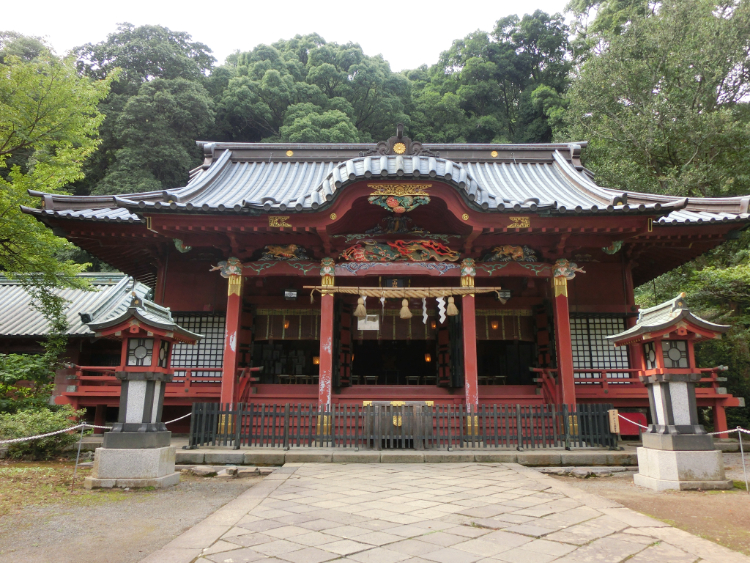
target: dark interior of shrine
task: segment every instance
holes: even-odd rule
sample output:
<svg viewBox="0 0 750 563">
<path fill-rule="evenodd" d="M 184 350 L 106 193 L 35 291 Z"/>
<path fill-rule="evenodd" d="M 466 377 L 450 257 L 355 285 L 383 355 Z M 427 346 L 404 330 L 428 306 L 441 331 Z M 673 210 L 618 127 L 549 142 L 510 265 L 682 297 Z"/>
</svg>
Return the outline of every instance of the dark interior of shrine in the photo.
<svg viewBox="0 0 750 563">
<path fill-rule="evenodd" d="M 428 385 L 437 383 L 437 349 L 435 340 L 364 340 L 353 342 L 352 383 L 357 384 L 400 385 L 414 385 L 421 384 Z"/>
</svg>

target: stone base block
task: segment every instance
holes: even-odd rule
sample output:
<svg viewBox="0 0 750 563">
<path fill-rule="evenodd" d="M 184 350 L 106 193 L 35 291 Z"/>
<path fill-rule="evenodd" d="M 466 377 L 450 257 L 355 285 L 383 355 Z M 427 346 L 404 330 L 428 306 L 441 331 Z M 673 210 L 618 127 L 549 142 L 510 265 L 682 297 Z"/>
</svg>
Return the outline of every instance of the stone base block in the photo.
<svg viewBox="0 0 750 563">
<path fill-rule="evenodd" d="M 684 451 L 711 451 L 716 450 L 712 436 L 705 434 L 660 434 L 648 432 L 641 434 L 643 447 L 651 449 L 661 450 Z"/>
<path fill-rule="evenodd" d="M 180 474 L 176 472 L 171 474 L 149 479 L 102 479 L 91 477 L 84 478 L 84 486 L 87 489 L 104 488 L 143 488 L 147 487 L 160 488 L 164 488 L 178 484 L 180 481 Z"/>
<path fill-rule="evenodd" d="M 148 480 L 159 479 L 175 473 L 175 461 L 176 447 L 164 447 L 160 448 L 136 449 L 118 449 L 100 448 L 96 449 L 91 478 L 99 480 Z M 153 484 L 141 486 L 158 486 Z"/>
<path fill-rule="evenodd" d="M 103 436 L 103 440 L 102 447 L 110 449 L 140 449 L 169 447 L 171 442 L 171 431 L 160 431 L 158 432 L 106 432 Z"/>
<path fill-rule="evenodd" d="M 656 490 L 666 490 L 727 489 L 732 488 L 732 482 L 726 479 L 724 471 L 722 452 L 718 450 L 706 451 L 677 451 L 661 450 L 639 447 L 637 451 L 639 472 L 634 478 L 635 483 Z"/>
<path fill-rule="evenodd" d="M 652 489 L 656 491 L 675 490 L 729 490 L 733 488 L 733 484 L 731 480 L 708 481 L 677 481 L 656 479 L 640 474 L 634 474 L 634 484 L 644 487 Z"/>
</svg>

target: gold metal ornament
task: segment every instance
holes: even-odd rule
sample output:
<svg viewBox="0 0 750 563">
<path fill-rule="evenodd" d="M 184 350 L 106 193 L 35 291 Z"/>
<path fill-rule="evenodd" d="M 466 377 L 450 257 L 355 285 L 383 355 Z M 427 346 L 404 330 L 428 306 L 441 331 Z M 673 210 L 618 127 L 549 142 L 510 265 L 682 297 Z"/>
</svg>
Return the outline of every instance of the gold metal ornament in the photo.
<svg viewBox="0 0 750 563">
<path fill-rule="evenodd" d="M 336 220 L 337 218 L 337 214 L 335 213 L 331 213 L 330 216 L 329 216 L 331 220 Z"/>
<path fill-rule="evenodd" d="M 469 215 L 465 213 L 462 215 L 462 219 L 466 221 L 469 220 Z"/>
<path fill-rule="evenodd" d="M 287 150 L 286 152 L 286 156 L 289 157 L 293 156 L 294 152 L 291 150 Z"/>
<path fill-rule="evenodd" d="M 491 154 L 492 157 L 495 158 L 498 156 L 498 152 L 496 151 L 492 151 Z"/>
<path fill-rule="evenodd" d="M 406 150 L 406 147 L 404 143 L 398 142 L 393 147 L 393 151 L 398 154 L 404 154 Z"/>
<path fill-rule="evenodd" d="M 368 188 L 375 190 L 369 195 L 374 196 L 426 196 L 430 195 L 425 191 L 433 185 L 431 184 L 422 184 L 367 184 Z"/>
<path fill-rule="evenodd" d="M 287 222 L 290 216 L 268 215 L 268 227 L 292 227 L 292 225 Z"/>
</svg>

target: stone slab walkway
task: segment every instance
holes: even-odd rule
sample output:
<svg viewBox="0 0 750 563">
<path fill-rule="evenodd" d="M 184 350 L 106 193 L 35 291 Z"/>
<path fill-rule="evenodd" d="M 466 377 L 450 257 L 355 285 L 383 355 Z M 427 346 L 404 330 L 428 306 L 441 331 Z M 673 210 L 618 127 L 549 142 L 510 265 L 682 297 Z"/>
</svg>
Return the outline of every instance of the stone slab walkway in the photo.
<svg viewBox="0 0 750 563">
<path fill-rule="evenodd" d="M 338 465 L 322 464 L 288 464 L 147 558 L 141 563 L 246 563 L 265 560 L 280 563 L 319 563 L 336 560 L 364 563 L 546 563 L 621 562 L 691 563 L 701 561 L 716 563 L 750 562 L 750 558 L 635 512 L 616 503 L 585 492 L 518 464 L 356 464 Z"/>
</svg>

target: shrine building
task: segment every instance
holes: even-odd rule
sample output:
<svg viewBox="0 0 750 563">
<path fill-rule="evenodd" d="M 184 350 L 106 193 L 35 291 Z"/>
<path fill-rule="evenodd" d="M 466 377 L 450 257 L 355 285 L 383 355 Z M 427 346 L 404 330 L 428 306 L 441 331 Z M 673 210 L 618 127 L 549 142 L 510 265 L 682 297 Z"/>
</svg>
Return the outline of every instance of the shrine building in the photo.
<svg viewBox="0 0 750 563">
<path fill-rule="evenodd" d="M 634 326 L 638 316 L 633 289 L 731 239 L 748 226 L 750 197 L 695 199 L 621 191 L 599 186 L 579 158 L 587 143 L 510 145 L 422 144 L 404 136 L 400 127 L 396 136 L 377 144 L 281 144 L 200 142 L 205 158 L 184 188 L 113 196 L 77 196 L 37 193 L 42 208 L 23 210 L 98 258 L 153 289 L 153 301 L 169 309 L 175 323 L 204 337 L 197 345 L 175 344 L 172 359 L 176 378 L 166 386 L 164 413 L 181 414 L 194 402 L 360 404 L 370 401 L 430 401 L 434 404 L 465 404 L 471 411 L 482 405 L 608 403 L 622 409 L 647 409 L 649 395 L 634 373 L 641 364 L 639 347 L 616 348 L 606 338 Z M 119 385 L 112 373 L 120 360 L 113 348 L 111 359 L 98 354 L 98 365 L 75 366 L 58 401 L 98 410 L 119 405 Z M 743 404 L 725 391 L 716 372 L 708 369 L 696 393 L 699 407 L 713 407 L 716 429 L 726 429 L 724 408 Z"/>
</svg>

